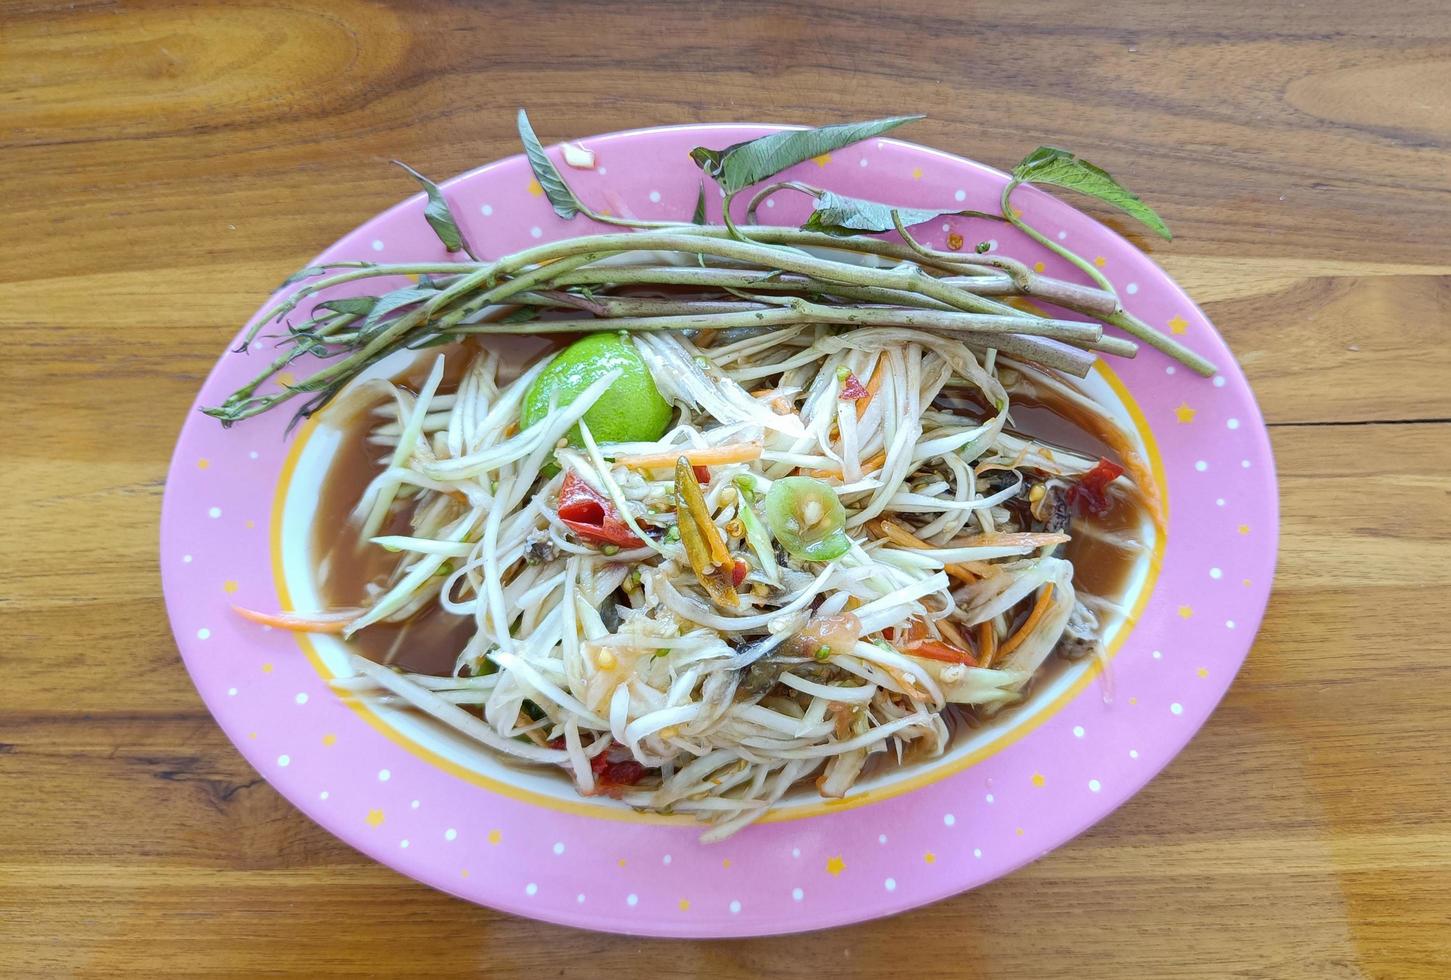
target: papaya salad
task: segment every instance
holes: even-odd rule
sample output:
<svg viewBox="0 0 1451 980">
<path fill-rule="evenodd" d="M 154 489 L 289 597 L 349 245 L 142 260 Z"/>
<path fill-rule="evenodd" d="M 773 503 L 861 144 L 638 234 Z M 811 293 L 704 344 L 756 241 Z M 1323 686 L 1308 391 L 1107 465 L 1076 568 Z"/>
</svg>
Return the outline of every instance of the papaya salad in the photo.
<svg viewBox="0 0 1451 980">
<path fill-rule="evenodd" d="M 758 819 L 794 790 L 840 799 L 878 771 L 942 757 L 958 734 L 1024 700 L 1052 665 L 1104 655 L 1104 630 L 1124 615 L 1122 587 L 1162 522 L 1157 489 L 1133 437 L 1080 380 L 1100 352 L 1132 356 L 1136 344 L 1102 329 L 1130 321 L 1108 285 L 1051 279 L 989 249 L 931 248 L 910 234 L 922 214 L 786 182 L 764 188 L 731 221 L 707 223 L 704 193 L 693 222 L 638 222 L 586 207 L 520 116 L 520 128 L 533 171 L 557 212 L 632 229 L 565 240 L 489 261 L 475 255 L 440 189 L 423 178 L 429 222 L 458 258 L 409 266 L 343 263 L 303 270 L 299 287 L 255 326 L 287 322 L 281 353 L 255 381 L 209 412 L 228 425 L 306 394 L 303 411 L 347 432 L 328 486 L 344 488 L 341 506 L 320 508 L 317 568 L 331 609 L 238 612 L 265 625 L 343 636 L 354 673 L 331 682 L 343 697 L 419 711 L 512 764 L 555 769 L 584 796 L 607 796 L 645 812 L 692 815 L 716 841 Z M 725 203 L 791 165 L 906 120 L 790 132 L 695 157 Z M 813 217 L 801 228 L 754 223 L 766 191 L 814 195 Z M 310 379 L 277 386 L 276 373 L 306 354 L 324 362 Z M 532 360 L 510 351 L 500 334 L 551 338 Z M 972 214 L 974 221 L 1017 222 L 1007 188 L 1002 215 Z M 392 278 L 392 291 L 359 296 L 355 284 Z M 305 323 L 284 319 L 310 301 Z"/>
</svg>

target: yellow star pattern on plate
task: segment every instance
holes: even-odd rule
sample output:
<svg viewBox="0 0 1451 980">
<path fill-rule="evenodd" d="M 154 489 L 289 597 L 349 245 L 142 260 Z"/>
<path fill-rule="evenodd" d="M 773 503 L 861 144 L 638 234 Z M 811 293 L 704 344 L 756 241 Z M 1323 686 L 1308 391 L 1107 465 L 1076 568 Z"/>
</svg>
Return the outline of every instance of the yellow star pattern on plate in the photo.
<svg viewBox="0 0 1451 980">
<path fill-rule="evenodd" d="M 686 899 L 680 899 L 678 903 L 678 908 L 682 911 L 688 911 L 690 907 L 690 902 Z"/>
<path fill-rule="evenodd" d="M 209 467 L 209 460 L 205 458 L 200 458 L 197 462 L 198 469 L 205 470 Z"/>
<path fill-rule="evenodd" d="M 925 852 L 923 859 L 926 864 L 934 864 L 936 860 L 936 855 L 932 852 Z"/>
<path fill-rule="evenodd" d="M 1181 618 L 1188 619 L 1193 616 L 1193 611 L 1191 607 L 1187 605 L 1182 605 L 1178 607 L 1178 614 Z"/>
<path fill-rule="evenodd" d="M 1168 323 L 1168 327 L 1171 333 L 1178 335 L 1185 333 L 1188 325 L 1186 320 L 1181 317 L 1176 315 Z"/>
<path fill-rule="evenodd" d="M 1209 671 L 1204 667 L 1200 667 L 1196 672 L 1200 678 L 1204 678 L 1208 677 Z"/>
<path fill-rule="evenodd" d="M 834 876 L 839 876 L 845 869 L 846 865 L 843 859 L 839 854 L 831 857 L 826 864 L 826 868 L 827 872 Z"/>
<path fill-rule="evenodd" d="M 365 817 L 365 822 L 370 826 L 375 828 L 381 825 L 384 821 L 384 813 L 382 809 L 375 808 L 369 810 Z"/>
<path fill-rule="evenodd" d="M 912 179 L 916 180 L 920 180 L 923 174 L 923 173 L 920 167 L 914 167 L 911 173 Z"/>
<path fill-rule="evenodd" d="M 820 167 L 824 167 L 831 162 L 832 157 L 828 152 L 812 158 L 812 161 Z"/>
<path fill-rule="evenodd" d="M 1178 422 L 1182 424 L 1188 424 L 1193 422 L 1197 411 L 1186 404 L 1183 401 L 1175 410 L 1175 415 Z"/>
<path fill-rule="evenodd" d="M 1106 265 L 1106 258 L 1102 256 L 1096 256 L 1093 261 L 1094 265 L 1101 268 Z"/>
<path fill-rule="evenodd" d="M 323 735 L 321 740 L 324 747 L 329 747 L 335 744 L 337 740 L 336 734 L 329 733 Z"/>
<path fill-rule="evenodd" d="M 1242 524 L 1238 526 L 1238 533 L 1242 535 L 1247 535 L 1250 530 L 1249 526 L 1246 524 Z"/>
<path fill-rule="evenodd" d="M 1041 787 L 1045 785 L 1046 779 L 1041 773 L 1034 773 L 1031 778 L 1032 784 L 1036 787 Z"/>
<path fill-rule="evenodd" d="M 223 584 L 223 590 L 227 593 L 235 593 L 238 589 L 238 583 L 234 580 L 225 580 Z"/>
<path fill-rule="evenodd" d="M 269 662 L 261 664 L 261 669 L 264 674 L 268 674 L 272 673 L 273 669 L 273 664 Z"/>
<path fill-rule="evenodd" d="M 501 830 L 495 829 L 489 832 L 486 839 L 492 845 L 498 845 L 502 838 Z"/>
<path fill-rule="evenodd" d="M 1035 272 L 1039 273 L 1043 273 L 1045 271 L 1046 267 L 1045 263 L 1041 261 L 1037 261 L 1033 267 Z"/>
<path fill-rule="evenodd" d="M 543 190 L 537 179 L 531 179 L 527 186 L 527 190 L 530 195 L 537 197 L 543 195 Z"/>
<path fill-rule="evenodd" d="M 295 375 L 291 372 L 282 372 L 276 376 L 276 380 L 277 384 L 283 387 L 292 387 L 296 382 Z"/>
</svg>

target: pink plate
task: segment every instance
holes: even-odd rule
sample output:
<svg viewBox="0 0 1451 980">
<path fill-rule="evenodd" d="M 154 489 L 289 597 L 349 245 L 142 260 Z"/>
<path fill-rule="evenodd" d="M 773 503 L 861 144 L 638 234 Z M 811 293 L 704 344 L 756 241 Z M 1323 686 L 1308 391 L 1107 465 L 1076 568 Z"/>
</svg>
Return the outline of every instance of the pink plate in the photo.
<svg viewBox="0 0 1451 980">
<path fill-rule="evenodd" d="M 1222 374 L 1204 379 L 1150 349 L 1094 373 L 1096 383 L 1137 430 L 1169 503 L 1168 530 L 1141 574 L 1134 614 L 1119 631 L 1106 677 L 1090 665 L 1071 673 L 947 758 L 864 788 L 839 805 L 805 798 L 721 844 L 701 845 L 696 825 L 572 798 L 477 767 L 392 719 L 343 705 L 327 685 L 328 651 L 238 619 L 229 606 L 275 608 L 306 592 L 306 504 L 318 478 L 305 450 L 314 426 L 284 435 L 290 411 L 280 410 L 227 429 L 194 409 L 217 404 L 261 367 L 267 349 L 221 355 L 182 430 L 168 477 L 162 518 L 161 565 L 172 627 L 187 667 L 211 712 L 248 761 L 294 804 L 341 839 L 405 874 L 469 900 L 525 916 L 593 929 L 658 936 L 743 936 L 836 926 L 907 909 L 980 885 L 1048 853 L 1122 804 L 1180 751 L 1219 701 L 1250 648 L 1270 590 L 1278 536 L 1276 486 L 1267 433 L 1247 382 L 1209 321 L 1163 271 L 1125 240 L 1055 197 L 1027 188 L 1014 197 L 1032 224 L 1096 261 L 1141 319 L 1168 330 L 1221 366 Z M 770 131 L 769 127 L 726 124 L 616 133 L 582 141 L 596 154 L 597 170 L 565 172 L 585 200 L 639 217 L 689 219 L 701 176 L 686 154 L 695 145 L 720 147 Z M 890 139 L 876 139 L 800 166 L 801 178 L 842 192 L 910 206 L 994 209 L 1005 175 L 975 162 Z M 518 156 L 458 176 L 444 186 L 468 238 L 489 257 L 594 229 L 557 219 Z M 446 255 L 422 218 L 423 196 L 417 194 L 336 242 L 320 258 L 439 261 Z M 931 227 L 927 240 L 943 248 L 950 232 L 1046 267 L 1051 274 L 1075 279 L 1070 266 L 1000 224 L 953 217 Z M 782 194 L 765 219 L 800 223 L 804 206 Z"/>
</svg>

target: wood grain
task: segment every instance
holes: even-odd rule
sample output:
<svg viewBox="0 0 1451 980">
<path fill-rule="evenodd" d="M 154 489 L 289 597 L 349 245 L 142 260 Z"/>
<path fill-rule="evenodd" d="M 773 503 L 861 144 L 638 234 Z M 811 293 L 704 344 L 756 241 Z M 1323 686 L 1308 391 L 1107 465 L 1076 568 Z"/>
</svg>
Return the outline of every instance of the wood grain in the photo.
<svg viewBox="0 0 1451 980">
<path fill-rule="evenodd" d="M 423 3 L 46 3 L 0 2 L 0 433 L 0 637 L 0 974 L 19 976 L 299 975 L 808 976 L 1417 977 L 1451 976 L 1451 384 L 1451 9 L 1441 2 L 995 4 L 798 2 Z M 1255 651 L 1221 708 L 1181 757 L 1133 801 L 1078 840 L 1005 880 L 895 919 L 805 936 L 734 942 L 662 942 L 596 935 L 509 918 L 443 896 L 364 859 L 301 817 L 242 762 L 204 712 L 175 656 L 156 576 L 156 527 L 166 462 L 185 409 L 220 347 L 273 284 L 338 234 L 413 191 L 384 164 L 395 156 L 442 175 L 515 151 L 508 111 L 527 102 L 545 139 L 666 122 L 745 120 L 821 122 L 924 109 L 912 138 L 1005 165 L 1041 140 L 1070 146 L 1127 178 L 1167 216 L 1179 239 L 1150 247 L 1220 326 L 1253 380 L 1271 428 L 1281 479 L 1284 539 L 1275 593 Z"/>
</svg>

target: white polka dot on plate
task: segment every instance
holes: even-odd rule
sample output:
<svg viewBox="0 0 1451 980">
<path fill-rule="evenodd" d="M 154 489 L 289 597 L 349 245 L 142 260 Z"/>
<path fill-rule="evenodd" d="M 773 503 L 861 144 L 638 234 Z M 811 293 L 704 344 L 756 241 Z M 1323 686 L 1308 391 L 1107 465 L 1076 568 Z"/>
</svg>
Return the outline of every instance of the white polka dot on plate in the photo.
<svg viewBox="0 0 1451 980">
<path fill-rule="evenodd" d="M 792 890 L 792 896 L 793 900 L 799 902 L 804 899 L 804 891 L 799 887 L 797 887 Z"/>
<path fill-rule="evenodd" d="M 638 897 L 636 894 L 632 893 L 626 896 L 626 901 L 627 905 L 633 907 L 638 904 Z"/>
<path fill-rule="evenodd" d="M 185 554 L 182 559 L 184 563 L 190 563 L 194 560 L 191 554 Z"/>
<path fill-rule="evenodd" d="M 1156 649 L 1152 651 L 1151 656 L 1155 659 L 1162 659 L 1162 652 Z"/>
<path fill-rule="evenodd" d="M 1221 375 L 1217 375 L 1211 380 L 1214 387 L 1223 387 L 1226 383 L 1225 377 Z"/>
<path fill-rule="evenodd" d="M 955 201 L 960 202 L 964 201 L 966 197 L 966 193 L 964 189 L 959 189 L 954 192 L 954 197 Z"/>
<path fill-rule="evenodd" d="M 1140 756 L 1136 749 L 1130 749 L 1128 753 L 1131 759 L 1136 759 Z"/>
<path fill-rule="evenodd" d="M 539 226 L 530 227 L 530 233 L 531 237 L 538 239 L 542 237 L 542 230 Z"/>
<path fill-rule="evenodd" d="M 1208 463 L 1204 460 L 1197 460 L 1194 465 L 1195 470 L 1199 472 L 1205 472 L 1208 468 Z"/>
<path fill-rule="evenodd" d="M 951 813 L 948 813 L 943 815 L 943 822 L 945 826 L 951 827 L 955 825 L 955 815 Z"/>
<path fill-rule="evenodd" d="M 1226 427 L 1231 430 L 1237 430 L 1240 424 L 1237 418 L 1230 418 L 1226 420 Z"/>
<path fill-rule="evenodd" d="M 766 207 L 771 208 L 775 207 L 775 201 L 771 199 L 766 200 Z"/>
<path fill-rule="evenodd" d="M 793 858 L 800 858 L 800 848 L 793 848 L 791 853 Z"/>
<path fill-rule="evenodd" d="M 492 205 L 486 203 L 480 206 L 480 211 L 484 216 L 488 216 L 492 215 L 493 211 Z"/>
<path fill-rule="evenodd" d="M 309 697 L 305 692 L 300 692 L 295 695 L 294 701 L 299 705 L 307 704 Z"/>
<path fill-rule="evenodd" d="M 886 844 L 888 839 L 885 834 L 881 834 L 878 838 L 878 843 L 884 845 Z"/>
<path fill-rule="evenodd" d="M 1085 729 L 1081 726 L 1075 726 L 1072 731 L 1074 736 L 1077 738 L 1083 738 L 1085 734 Z"/>
<path fill-rule="evenodd" d="M 380 782 L 387 782 L 391 777 L 391 771 L 385 768 L 378 772 L 377 777 Z"/>
<path fill-rule="evenodd" d="M 1250 459 L 1243 459 L 1241 462 L 1241 467 L 1246 469 L 1250 468 L 1252 464 Z"/>
<path fill-rule="evenodd" d="M 1176 369 L 1174 365 L 1168 365 L 1165 369 L 1165 373 L 1169 375 L 1173 375 L 1176 373 Z"/>
<path fill-rule="evenodd" d="M 209 628 L 199 628 L 196 635 L 199 639 L 204 640 L 208 639 L 211 635 Z"/>
<path fill-rule="evenodd" d="M 290 764 L 291 760 L 289 755 L 284 754 L 277 757 L 277 765 L 280 767 L 286 767 Z"/>
<path fill-rule="evenodd" d="M 380 240 L 375 239 L 371 244 L 372 249 L 375 251 L 382 251 L 384 248 L 384 243 Z"/>
<path fill-rule="evenodd" d="M 525 887 L 525 893 L 529 896 L 534 896 L 538 890 L 537 884 L 533 882 L 528 882 Z"/>
<path fill-rule="evenodd" d="M 1057 235 L 1059 240 L 1065 240 L 1068 236 L 1066 230 L 1060 230 Z"/>
<path fill-rule="evenodd" d="M 420 801 L 415 799 L 411 801 L 410 805 L 412 809 L 418 809 L 421 805 Z"/>
<path fill-rule="evenodd" d="M 444 837 L 446 841 L 454 841 L 457 837 L 457 832 L 455 828 L 447 828 L 444 832 Z"/>
<path fill-rule="evenodd" d="M 561 841 L 553 843 L 552 852 L 556 855 L 562 855 L 566 849 L 565 844 Z"/>
<path fill-rule="evenodd" d="M 660 194 L 657 190 L 653 190 L 648 193 L 649 200 L 653 203 L 657 203 L 662 199 Z"/>
<path fill-rule="evenodd" d="M 583 904 L 586 897 L 584 893 L 579 893 L 576 897 L 577 903 Z"/>
<path fill-rule="evenodd" d="M 1235 622 L 1232 620 L 1227 620 L 1225 623 L 1226 628 L 1231 629 L 1235 629 Z"/>
<path fill-rule="evenodd" d="M 400 847 L 404 849 L 408 848 L 410 845 L 410 841 L 407 839 L 401 839 L 400 842 Z"/>
<path fill-rule="evenodd" d="M 208 511 L 208 516 L 213 519 L 216 519 L 220 517 L 222 512 L 220 508 L 213 506 Z"/>
<path fill-rule="evenodd" d="M 738 914 L 741 910 L 741 903 L 737 900 L 732 900 L 729 904 L 728 908 L 731 914 Z"/>
<path fill-rule="evenodd" d="M 230 687 L 227 692 L 228 696 L 236 696 L 239 690 L 235 687 Z"/>
<path fill-rule="evenodd" d="M 1226 506 L 1226 502 L 1224 498 L 1217 498 L 1215 502 L 1217 506 L 1222 507 Z"/>
<path fill-rule="evenodd" d="M 1090 779 L 1088 783 L 1088 787 L 1090 791 L 1095 793 L 1099 792 L 1101 788 L 1101 782 L 1097 779 Z"/>
<path fill-rule="evenodd" d="M 328 791 L 324 790 L 319 793 L 319 799 L 323 800 L 327 800 L 330 795 Z"/>
<path fill-rule="evenodd" d="M 1173 702 L 1170 706 L 1171 713 L 1177 716 L 1182 714 L 1183 708 L 1181 704 L 1177 702 Z"/>
<path fill-rule="evenodd" d="M 1139 288 L 1137 284 L 1131 282 L 1126 285 L 1125 290 L 1129 295 L 1133 295 L 1137 293 Z"/>
<path fill-rule="evenodd" d="M 989 805 L 995 802 L 994 794 L 989 793 L 985 795 L 985 800 Z"/>
<path fill-rule="evenodd" d="M 894 878 L 889 877 L 884 880 L 883 884 L 886 891 L 894 891 L 896 887 L 896 883 Z"/>
<path fill-rule="evenodd" d="M 870 164 L 866 158 L 861 158 L 859 161 L 859 166 L 865 168 Z"/>
<path fill-rule="evenodd" d="M 1217 580 L 1221 578 L 1223 573 L 1221 569 L 1217 567 L 1212 567 L 1209 571 L 1209 576 L 1213 579 Z"/>
<path fill-rule="evenodd" d="M 249 452 L 249 458 L 255 460 L 259 458 L 259 453 L 254 450 Z"/>
<path fill-rule="evenodd" d="M 980 859 L 982 857 L 982 853 L 981 849 L 975 848 L 972 853 L 974 858 Z"/>
</svg>

